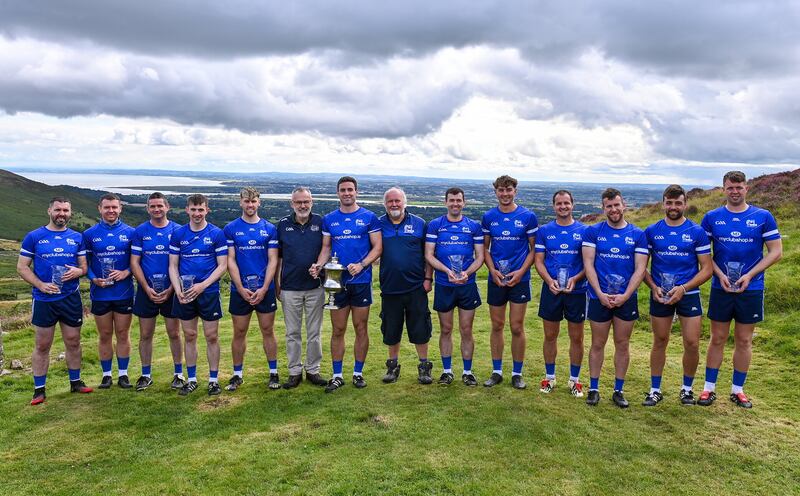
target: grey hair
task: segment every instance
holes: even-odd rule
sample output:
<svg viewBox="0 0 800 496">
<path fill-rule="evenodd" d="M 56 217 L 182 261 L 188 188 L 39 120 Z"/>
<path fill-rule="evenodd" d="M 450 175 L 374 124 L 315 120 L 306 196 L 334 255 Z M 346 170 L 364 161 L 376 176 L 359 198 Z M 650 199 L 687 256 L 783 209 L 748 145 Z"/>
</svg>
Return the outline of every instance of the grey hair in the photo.
<svg viewBox="0 0 800 496">
<path fill-rule="evenodd" d="M 394 186 L 385 191 L 383 197 L 384 204 L 387 196 L 390 191 L 397 191 L 401 194 L 403 201 L 403 203 L 407 203 L 407 199 L 406 194 L 403 189 L 397 186 Z"/>
<path fill-rule="evenodd" d="M 305 186 L 298 186 L 292 191 L 292 195 L 296 193 L 305 192 L 306 192 L 310 195 L 311 195 L 311 191 L 309 187 Z"/>
</svg>

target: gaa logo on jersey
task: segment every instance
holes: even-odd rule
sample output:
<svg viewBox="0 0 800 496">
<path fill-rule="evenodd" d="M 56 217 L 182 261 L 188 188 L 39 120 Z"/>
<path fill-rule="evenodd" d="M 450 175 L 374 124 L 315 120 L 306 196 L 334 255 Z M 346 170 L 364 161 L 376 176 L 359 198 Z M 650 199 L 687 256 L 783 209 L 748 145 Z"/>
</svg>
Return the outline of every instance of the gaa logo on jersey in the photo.
<svg viewBox="0 0 800 496">
<path fill-rule="evenodd" d="M 208 245 L 212 244 L 212 241 L 210 237 L 204 237 L 203 239 L 203 243 Z"/>
<path fill-rule="evenodd" d="M 502 235 L 505 236 L 507 236 L 511 234 L 511 232 L 507 230 L 503 230 L 505 231 L 502 231 Z"/>
<path fill-rule="evenodd" d="M 191 253 L 195 254 L 198 253 L 199 253 L 200 250 L 197 248 L 193 249 L 192 248 Z"/>
<path fill-rule="evenodd" d="M 146 241 L 152 240 L 152 237 L 150 236 L 144 236 L 142 239 Z"/>
<path fill-rule="evenodd" d="M 675 251 L 679 248 L 675 245 L 672 245 L 668 246 L 668 248 L 670 251 Z"/>
<path fill-rule="evenodd" d="M 339 226 L 340 225 L 339 222 L 333 222 L 332 224 L 331 222 L 331 227 Z"/>
<path fill-rule="evenodd" d="M 749 227 L 757 227 L 757 225 L 756 221 L 752 219 L 748 219 L 746 222 L 746 226 Z"/>
<path fill-rule="evenodd" d="M 682 237 L 682 241 L 690 243 L 694 241 L 693 240 L 689 234 L 683 234 Z"/>
<path fill-rule="evenodd" d="M 742 234 L 738 231 L 732 231 L 731 234 L 732 237 L 740 237 L 741 235 Z"/>
<path fill-rule="evenodd" d="M 183 240 L 181 242 L 180 240 L 180 245 L 188 245 L 189 243 L 189 241 Z"/>
<path fill-rule="evenodd" d="M 63 252 L 64 250 L 64 249 L 60 247 L 57 247 L 53 249 L 54 252 L 59 253 Z"/>
<path fill-rule="evenodd" d="M 619 253 L 620 249 L 616 247 L 612 247 L 611 249 L 610 247 L 610 252 L 613 253 Z"/>
<path fill-rule="evenodd" d="M 92 241 L 94 243 L 101 242 L 102 240 L 102 238 L 96 237 L 97 238 L 93 238 Z"/>
<path fill-rule="evenodd" d="M 633 245 L 635 244 L 633 238 L 626 236 L 625 239 L 625 243 L 628 245 Z"/>
<path fill-rule="evenodd" d="M 562 243 L 560 246 L 561 249 L 568 249 L 569 247 L 569 245 L 565 243 Z"/>
<path fill-rule="evenodd" d="M 494 221 L 490 223 L 490 226 L 497 226 L 500 224 L 496 221 Z"/>
<path fill-rule="evenodd" d="M 248 244 L 251 245 L 255 245 L 257 243 L 256 240 L 248 240 Z"/>
<path fill-rule="evenodd" d="M 346 230 L 343 230 L 343 234 L 347 235 L 351 234 L 352 231 L 348 229 L 344 229 Z"/>
<path fill-rule="evenodd" d="M 556 239 L 556 236 L 554 235 L 548 235 L 547 238 L 548 240 L 552 240 Z"/>
<path fill-rule="evenodd" d="M 238 232 L 235 232 L 235 236 L 244 236 L 244 232 L 240 231 L 236 231 Z"/>
<path fill-rule="evenodd" d="M 653 237 L 655 238 L 654 239 L 658 240 L 662 240 L 666 238 L 662 235 L 657 235 Z"/>
</svg>

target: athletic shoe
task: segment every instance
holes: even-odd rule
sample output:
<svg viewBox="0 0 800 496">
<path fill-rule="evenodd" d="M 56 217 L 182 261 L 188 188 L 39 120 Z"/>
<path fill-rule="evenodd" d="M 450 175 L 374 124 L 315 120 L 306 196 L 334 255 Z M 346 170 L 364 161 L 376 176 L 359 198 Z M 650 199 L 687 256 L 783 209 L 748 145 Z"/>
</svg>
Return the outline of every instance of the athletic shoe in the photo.
<svg viewBox="0 0 800 496">
<path fill-rule="evenodd" d="M 46 396 L 45 391 L 45 387 L 41 387 L 36 389 L 35 387 L 32 399 L 29 405 L 33 406 L 41 404 L 45 402 Z"/>
<path fill-rule="evenodd" d="M 547 394 L 553 391 L 553 389 L 555 385 L 555 380 L 550 380 L 546 378 L 545 378 L 541 381 L 540 392 Z"/>
<path fill-rule="evenodd" d="M 230 391 L 231 392 L 236 391 L 243 383 L 243 378 L 237 375 L 233 375 L 229 380 L 229 384 L 225 387 L 226 391 Z"/>
<path fill-rule="evenodd" d="M 454 374 L 447 372 L 443 373 L 442 373 L 438 381 L 438 384 L 443 385 L 449 385 L 453 382 L 454 378 Z"/>
<path fill-rule="evenodd" d="M 333 377 L 327 384 L 325 388 L 325 393 L 331 393 L 344 386 L 343 378 L 339 377 Z"/>
<path fill-rule="evenodd" d="M 462 374 L 462 382 L 467 386 L 477 386 L 478 382 L 476 378 L 472 373 L 467 373 L 469 374 Z"/>
<path fill-rule="evenodd" d="M 704 406 L 709 406 L 713 404 L 716 399 L 716 394 L 712 391 L 708 391 L 704 390 L 700 395 L 697 401 L 697 405 Z"/>
<path fill-rule="evenodd" d="M 693 391 L 689 390 L 681 389 L 679 395 L 679 399 L 682 405 L 695 405 L 696 403 L 693 395 Z"/>
<path fill-rule="evenodd" d="M 186 381 L 178 392 L 178 394 L 182 396 L 186 396 L 195 391 L 198 387 L 198 383 L 195 381 Z"/>
<path fill-rule="evenodd" d="M 103 376 L 101 380 L 101 382 L 98 386 L 98 389 L 110 389 L 113 383 L 113 380 L 111 376 Z"/>
<path fill-rule="evenodd" d="M 133 385 L 131 384 L 127 375 L 122 375 L 118 377 L 118 381 L 117 382 L 119 387 L 123 389 L 129 389 L 133 387 Z"/>
<path fill-rule="evenodd" d="M 590 390 L 587 397 L 586 401 L 587 405 L 592 406 L 597 406 L 600 400 L 600 396 L 599 391 L 595 390 Z"/>
<path fill-rule="evenodd" d="M 663 400 L 663 394 L 658 391 L 653 391 L 655 392 L 645 394 L 645 399 L 642 404 L 642 406 L 649 407 L 655 406 Z"/>
<path fill-rule="evenodd" d="M 314 385 L 319 386 L 326 386 L 328 383 L 328 381 L 322 377 L 319 373 L 315 373 L 311 374 L 306 371 L 306 380 Z"/>
<path fill-rule="evenodd" d="M 735 394 L 732 393 L 730 396 L 730 400 L 738 406 L 743 408 L 748 409 L 752 408 L 752 402 L 748 398 L 743 392 L 740 392 Z"/>
<path fill-rule="evenodd" d="M 269 375 L 268 388 L 268 389 L 273 390 L 281 389 L 281 385 L 278 373 L 272 373 Z"/>
<path fill-rule="evenodd" d="M 181 389 L 185 383 L 186 382 L 183 376 L 178 374 L 175 374 L 171 383 L 170 388 L 176 390 Z"/>
<path fill-rule="evenodd" d="M 433 363 L 427 360 L 419 363 L 418 368 L 418 381 L 420 384 L 427 385 L 432 384 L 433 381 L 431 372 L 432 372 Z M 398 369 L 399 371 L 399 364 Z"/>
<path fill-rule="evenodd" d="M 359 375 L 354 375 L 352 378 L 352 384 L 357 388 L 365 388 L 367 385 L 362 375 L 358 374 Z"/>
<path fill-rule="evenodd" d="M 136 387 L 136 391 L 142 391 L 146 389 L 152 385 L 153 384 L 153 380 L 149 377 L 142 376 L 137 380 Z"/>
<path fill-rule="evenodd" d="M 503 382 L 503 376 L 500 374 L 493 372 L 489 378 L 483 383 L 484 387 L 492 387 Z"/>
<path fill-rule="evenodd" d="M 93 392 L 93 389 L 87 386 L 83 381 L 79 379 L 80 380 L 70 381 L 70 393 L 78 393 L 85 394 Z"/>
<path fill-rule="evenodd" d="M 622 391 L 614 391 L 612 398 L 612 402 L 617 406 L 624 409 L 629 407 L 629 402 L 625 399 Z"/>
<path fill-rule="evenodd" d="M 527 386 L 523 379 L 522 375 L 512 375 L 511 382 L 512 387 L 515 389 L 522 390 L 526 389 Z"/>
<path fill-rule="evenodd" d="M 215 395 L 219 395 L 221 392 L 221 387 L 217 381 L 213 381 L 215 382 L 209 382 L 207 391 L 209 396 Z"/>
<path fill-rule="evenodd" d="M 287 382 L 284 383 L 283 386 L 284 389 L 290 389 L 298 387 L 302 380 L 302 374 L 297 375 L 289 375 Z"/>
<path fill-rule="evenodd" d="M 389 359 L 386 361 L 387 373 L 383 376 L 382 381 L 387 384 L 396 382 L 399 377 L 400 373 L 400 365 L 396 359 Z"/>
<path fill-rule="evenodd" d="M 579 382 L 574 381 L 570 380 L 568 384 L 570 390 L 570 394 L 574 396 L 575 397 L 583 397 L 582 384 Z"/>
</svg>

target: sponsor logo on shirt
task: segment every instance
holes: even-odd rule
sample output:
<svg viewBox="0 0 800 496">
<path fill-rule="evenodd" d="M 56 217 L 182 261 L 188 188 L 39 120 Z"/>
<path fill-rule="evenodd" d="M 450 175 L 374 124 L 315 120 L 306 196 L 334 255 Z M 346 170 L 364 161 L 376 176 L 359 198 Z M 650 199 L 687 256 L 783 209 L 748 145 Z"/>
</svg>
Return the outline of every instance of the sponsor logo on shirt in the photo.
<svg viewBox="0 0 800 496">
<path fill-rule="evenodd" d="M 249 240 L 248 243 L 250 245 L 254 245 L 258 242 L 255 240 Z"/>
<path fill-rule="evenodd" d="M 113 245 L 110 245 L 106 247 L 107 252 L 108 251 L 112 251 L 116 249 L 117 248 Z"/>
<path fill-rule="evenodd" d="M 562 243 L 560 246 L 561 249 L 568 249 L 569 247 L 569 245 L 565 243 Z"/>
<path fill-rule="evenodd" d="M 619 253 L 620 249 L 616 247 L 612 247 L 611 249 L 610 247 L 610 252 L 613 253 Z"/>
<path fill-rule="evenodd" d="M 166 247 L 164 245 L 160 244 L 155 246 L 156 250 L 162 250 Z"/>
<path fill-rule="evenodd" d="M 512 233 L 511 232 L 507 230 L 503 230 L 505 231 L 502 231 L 502 235 L 507 236 L 508 236 Z"/>
<path fill-rule="evenodd" d="M 199 253 L 200 250 L 197 248 L 193 249 L 192 248 L 191 253 L 195 254 L 198 253 Z"/>
<path fill-rule="evenodd" d="M 730 233 L 732 237 L 740 237 L 741 235 L 742 234 L 738 231 L 733 231 Z"/>
<path fill-rule="evenodd" d="M 57 247 L 53 249 L 53 251 L 59 253 L 63 252 L 63 248 L 59 247 Z"/>
</svg>

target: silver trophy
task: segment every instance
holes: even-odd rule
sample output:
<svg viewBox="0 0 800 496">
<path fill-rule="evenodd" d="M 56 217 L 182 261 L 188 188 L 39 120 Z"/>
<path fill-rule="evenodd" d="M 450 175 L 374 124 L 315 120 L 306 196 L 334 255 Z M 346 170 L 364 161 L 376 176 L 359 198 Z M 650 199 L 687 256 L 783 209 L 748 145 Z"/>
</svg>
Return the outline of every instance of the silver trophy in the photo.
<svg viewBox="0 0 800 496">
<path fill-rule="evenodd" d="M 676 279 L 676 275 L 671 273 L 660 273 L 661 282 L 660 287 L 662 291 L 662 302 L 665 303 L 671 298 L 668 294 L 675 286 Z"/>
<path fill-rule="evenodd" d="M 501 280 L 504 285 L 510 278 L 509 276 L 510 268 L 510 260 L 497 260 L 497 269 L 501 272 L 502 276 Z"/>
<path fill-rule="evenodd" d="M 725 263 L 726 271 L 726 275 L 733 291 L 739 291 L 739 286 L 737 282 L 741 277 L 743 267 L 743 263 L 734 261 L 730 261 Z"/>
<path fill-rule="evenodd" d="M 101 258 L 100 262 L 101 264 L 101 270 L 102 278 L 106 280 L 106 285 L 113 285 L 115 281 L 109 277 L 112 271 L 114 271 L 115 259 L 106 257 L 107 258 Z"/>
<path fill-rule="evenodd" d="M 625 283 L 625 278 L 618 274 L 607 274 L 605 277 L 607 288 L 606 294 L 611 295 L 616 295 L 621 294 L 622 287 Z"/>
<path fill-rule="evenodd" d="M 451 267 L 450 267 L 453 272 L 456 279 L 461 279 L 463 271 L 463 265 L 464 255 L 449 255 L 449 259 Z"/>
<path fill-rule="evenodd" d="M 51 283 L 55 285 L 58 289 L 58 294 L 61 294 L 63 285 L 63 278 L 68 269 L 66 266 L 60 265 L 53 265 L 52 270 Z"/>
<path fill-rule="evenodd" d="M 340 308 L 334 304 L 334 300 L 335 294 L 341 291 L 343 288 L 341 280 L 343 272 L 347 269 L 339 263 L 336 253 L 334 253 L 329 262 L 322 267 L 325 271 L 325 280 L 323 286 L 324 290 L 328 297 L 327 303 L 325 304 L 324 308 L 330 310 L 337 310 Z"/>
<path fill-rule="evenodd" d="M 570 267 L 567 265 L 559 265 L 557 273 L 557 282 L 561 291 L 566 289 L 569 278 L 569 271 Z"/>
</svg>

